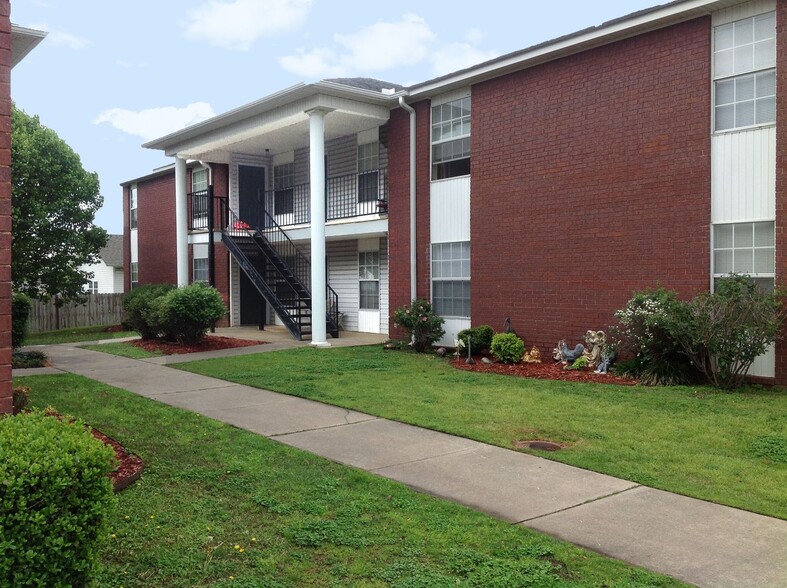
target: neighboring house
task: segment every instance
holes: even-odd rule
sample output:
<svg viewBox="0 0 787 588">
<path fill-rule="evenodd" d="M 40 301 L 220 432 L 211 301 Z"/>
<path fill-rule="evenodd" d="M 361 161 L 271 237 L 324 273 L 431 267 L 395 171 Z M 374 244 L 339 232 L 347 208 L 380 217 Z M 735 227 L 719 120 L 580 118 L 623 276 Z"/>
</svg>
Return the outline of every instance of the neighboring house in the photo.
<svg viewBox="0 0 787 588">
<path fill-rule="evenodd" d="M 662 5 L 406 88 L 369 79 L 345 79 L 298 85 L 144 145 L 176 158 L 173 166 L 124 184 L 130 283 L 170 282 L 184 284 L 204 274 L 211 233 L 217 245 L 213 281 L 230 304 L 229 325 L 281 321 L 290 325 L 306 315 L 303 331 L 319 346 L 336 326 L 330 313 L 338 307 L 347 330 L 395 333 L 389 312 L 416 297 L 429 298 L 446 321 L 446 344 L 464 327 L 488 323 L 500 331 L 507 319 L 527 344 L 548 352 L 560 338 L 579 343 L 588 329 L 606 328 L 634 290 L 661 285 L 687 297 L 713 287 L 715 279 L 732 271 L 751 274 L 767 289 L 787 270 L 783 209 L 787 195 L 787 112 L 780 80 L 787 79 L 787 3 L 770 0 L 685 0 Z M 751 373 L 787 384 L 787 356 L 781 346 L 756 363 Z M 300 296 L 290 279 L 275 267 L 285 262 L 318 297 Z M 209 185 L 216 196 L 213 232 L 208 231 Z M 292 249 L 291 242 L 312 262 L 308 270 Z"/>
<path fill-rule="evenodd" d="M 86 284 L 86 292 L 93 294 L 124 293 L 124 260 L 123 235 L 109 235 L 106 246 L 100 250 L 99 255 L 100 260 L 98 263 L 82 265 L 79 269 L 83 271 L 92 272 L 93 276 Z"/>
<path fill-rule="evenodd" d="M 11 70 L 45 37 L 46 33 L 13 25 L 10 21 L 10 1 L 0 0 L 0 414 L 12 412 L 11 355 L 11 172 L 10 128 L 11 110 L 11 95 L 10 86 Z"/>
</svg>

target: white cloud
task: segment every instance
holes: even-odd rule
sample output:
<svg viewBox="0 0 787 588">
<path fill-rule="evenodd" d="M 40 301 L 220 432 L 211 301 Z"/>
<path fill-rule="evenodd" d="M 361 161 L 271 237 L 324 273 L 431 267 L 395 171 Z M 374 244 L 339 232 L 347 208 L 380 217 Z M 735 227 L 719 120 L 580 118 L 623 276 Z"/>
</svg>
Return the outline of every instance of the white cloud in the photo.
<svg viewBox="0 0 787 588">
<path fill-rule="evenodd" d="M 126 133 L 141 137 L 147 141 L 164 136 L 168 134 L 215 116 L 213 109 L 209 104 L 202 102 L 188 104 L 185 108 L 169 107 L 163 107 L 146 109 L 139 111 L 134 111 L 118 108 L 114 108 L 103 111 L 93 120 L 93 124 L 109 123 L 116 128 Z"/>
<path fill-rule="evenodd" d="M 432 64 L 432 69 L 435 76 L 439 76 L 461 70 L 494 58 L 498 56 L 497 52 L 493 50 L 483 50 L 469 44 L 459 43 L 453 43 L 441 47 L 430 56 Z"/>
<path fill-rule="evenodd" d="M 75 50 L 83 49 L 87 47 L 90 43 L 89 39 L 61 31 L 51 30 L 46 23 L 37 23 L 29 26 L 33 29 L 47 31 L 46 42 L 56 46 L 60 46 Z"/>
<path fill-rule="evenodd" d="M 247 51 L 258 38 L 273 35 L 291 30 L 303 22 L 308 14 L 313 0 L 243 0 L 225 1 L 211 0 L 194 9 L 184 24 L 185 36 L 192 40 L 206 40 L 212 45 L 232 50 Z"/>
<path fill-rule="evenodd" d="M 379 22 L 364 28 L 355 33 L 334 35 L 335 48 L 323 47 L 308 51 L 301 49 L 294 55 L 280 57 L 279 62 L 284 69 L 311 78 L 349 75 L 390 70 L 396 67 L 417 64 L 426 58 L 436 37 L 424 19 L 414 14 L 406 14 L 398 22 Z"/>
<path fill-rule="evenodd" d="M 464 38 L 471 44 L 476 45 L 480 43 L 486 39 L 487 34 L 479 29 L 471 28 L 473 29 L 468 30 Z"/>
</svg>

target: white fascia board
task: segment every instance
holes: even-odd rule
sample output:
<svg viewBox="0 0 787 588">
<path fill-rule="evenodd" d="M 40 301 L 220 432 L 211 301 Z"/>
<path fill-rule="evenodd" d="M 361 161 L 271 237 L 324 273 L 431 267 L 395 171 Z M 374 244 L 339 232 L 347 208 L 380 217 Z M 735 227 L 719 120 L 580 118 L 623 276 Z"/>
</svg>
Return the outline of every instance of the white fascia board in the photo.
<svg viewBox="0 0 787 588">
<path fill-rule="evenodd" d="M 327 96 L 331 99 L 343 99 L 354 102 L 356 106 L 354 110 L 360 109 L 362 105 L 373 106 L 390 110 L 390 104 L 399 99 L 393 96 L 362 89 L 358 89 L 335 83 L 322 81 L 308 85 L 301 83 L 268 96 L 262 99 L 237 108 L 187 128 L 143 144 L 145 148 L 164 150 L 169 156 L 183 149 L 179 145 L 190 144 L 195 138 L 207 136 L 216 131 L 220 131 L 237 126 L 243 126 L 251 120 L 255 120 L 283 107 L 287 107 L 313 99 Z"/>
<path fill-rule="evenodd" d="M 19 26 L 12 23 L 11 27 L 12 39 L 12 69 L 20 62 L 46 37 L 48 33 L 44 31 Z"/>
<path fill-rule="evenodd" d="M 473 67 L 429 81 L 409 87 L 407 93 L 413 99 L 422 99 L 458 87 L 467 86 L 543 63 L 658 29 L 710 14 L 717 10 L 741 3 L 740 0 L 688 0 L 681 2 L 675 2 L 613 21 L 588 30 L 563 37 L 554 41 L 545 43 L 495 59 Z"/>
</svg>

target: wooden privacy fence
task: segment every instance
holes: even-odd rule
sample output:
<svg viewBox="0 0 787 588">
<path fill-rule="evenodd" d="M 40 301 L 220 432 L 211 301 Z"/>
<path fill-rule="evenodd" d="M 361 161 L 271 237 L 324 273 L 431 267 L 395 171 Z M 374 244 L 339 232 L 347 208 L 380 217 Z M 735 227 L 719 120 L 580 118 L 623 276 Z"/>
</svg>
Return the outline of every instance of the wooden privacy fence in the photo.
<svg viewBox="0 0 787 588">
<path fill-rule="evenodd" d="M 42 302 L 38 300 L 33 300 L 28 325 L 28 333 L 36 333 L 69 328 L 119 324 L 122 319 L 122 302 L 124 294 L 89 294 L 85 304 L 69 303 L 57 308 L 53 300 Z"/>
</svg>

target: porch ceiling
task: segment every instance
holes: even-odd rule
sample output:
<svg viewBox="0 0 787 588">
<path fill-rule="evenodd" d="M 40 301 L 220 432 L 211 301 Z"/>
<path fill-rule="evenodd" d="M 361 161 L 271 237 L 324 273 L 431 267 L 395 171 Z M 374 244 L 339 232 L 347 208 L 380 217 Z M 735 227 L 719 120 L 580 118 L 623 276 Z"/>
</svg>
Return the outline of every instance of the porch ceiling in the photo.
<svg viewBox="0 0 787 588">
<path fill-rule="evenodd" d="M 309 146 L 309 110 L 324 109 L 328 112 L 325 118 L 325 139 L 328 140 L 380 126 L 389 119 L 391 107 L 381 101 L 368 102 L 350 97 L 333 95 L 329 93 L 314 93 L 305 96 L 301 95 L 290 96 L 293 100 L 280 102 L 270 108 L 258 109 L 249 108 L 244 116 L 233 116 L 219 125 L 219 119 L 202 130 L 197 127 L 179 137 L 166 138 L 145 146 L 164 149 L 167 155 L 175 155 L 187 159 L 204 160 L 219 163 L 229 163 L 232 154 L 264 155 L 267 149 L 271 155 Z"/>
</svg>

